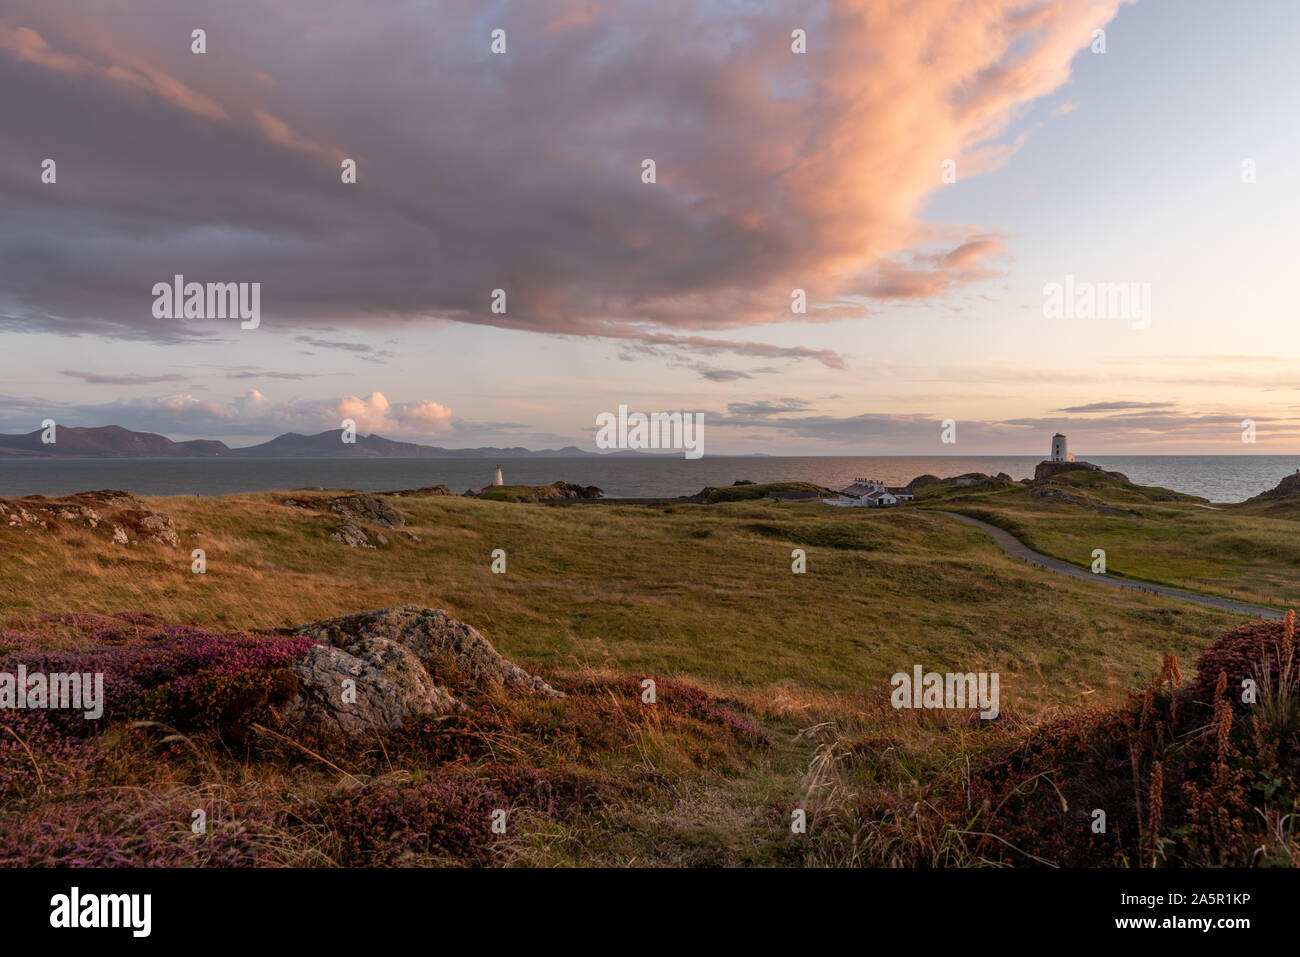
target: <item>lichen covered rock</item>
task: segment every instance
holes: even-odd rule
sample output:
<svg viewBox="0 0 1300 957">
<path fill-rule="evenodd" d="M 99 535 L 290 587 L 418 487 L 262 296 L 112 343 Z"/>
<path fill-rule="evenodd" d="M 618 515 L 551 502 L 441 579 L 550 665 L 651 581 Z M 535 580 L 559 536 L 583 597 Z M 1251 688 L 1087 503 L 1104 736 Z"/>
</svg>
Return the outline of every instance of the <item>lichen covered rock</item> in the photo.
<svg viewBox="0 0 1300 957">
<path fill-rule="evenodd" d="M 299 679 L 300 693 L 285 711 L 284 718 L 289 727 L 306 724 L 351 735 L 375 729 L 394 730 L 415 716 L 459 710 L 461 706 L 446 689 L 436 684 L 415 654 L 401 644 L 383 638 L 371 637 L 351 640 L 341 647 L 316 643 L 288 669 Z"/>
<path fill-rule="evenodd" d="M 0 499 L 0 523 L 33 534 L 37 532 L 58 533 L 74 529 L 87 529 L 102 534 L 117 545 L 129 545 L 142 541 L 173 548 L 179 546 L 179 536 L 170 516 L 152 511 L 138 498 L 131 493 L 113 490 L 102 490 L 77 493 L 56 498 L 33 495 L 18 499 Z"/>
<path fill-rule="evenodd" d="M 440 610 L 410 604 L 376 611 L 357 613 L 297 627 L 288 631 L 291 635 L 309 637 L 321 644 L 347 650 L 361 640 L 380 638 L 403 646 L 413 652 L 432 676 L 453 688 L 485 692 L 507 689 L 541 693 L 550 696 L 562 695 L 538 676 L 531 675 L 499 654 L 488 640 L 474 628 L 449 616 Z"/>
</svg>

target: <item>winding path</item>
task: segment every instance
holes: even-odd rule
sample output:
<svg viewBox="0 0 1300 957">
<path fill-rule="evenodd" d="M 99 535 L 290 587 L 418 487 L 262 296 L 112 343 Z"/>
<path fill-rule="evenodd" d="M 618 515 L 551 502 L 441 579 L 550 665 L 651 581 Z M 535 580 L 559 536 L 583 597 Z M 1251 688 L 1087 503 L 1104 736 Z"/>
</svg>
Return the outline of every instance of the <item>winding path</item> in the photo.
<svg viewBox="0 0 1300 957">
<path fill-rule="evenodd" d="M 985 531 L 1004 551 L 1033 565 L 1078 579 L 1178 599 L 1221 610 L 1256 617 L 1279 619 L 1283 617 L 1282 612 L 1266 607 L 1198 593 L 1168 586 L 1132 581 L 1096 573 L 1035 551 L 1006 531 L 986 522 L 957 513 L 941 510 L 933 511 Z"/>
</svg>

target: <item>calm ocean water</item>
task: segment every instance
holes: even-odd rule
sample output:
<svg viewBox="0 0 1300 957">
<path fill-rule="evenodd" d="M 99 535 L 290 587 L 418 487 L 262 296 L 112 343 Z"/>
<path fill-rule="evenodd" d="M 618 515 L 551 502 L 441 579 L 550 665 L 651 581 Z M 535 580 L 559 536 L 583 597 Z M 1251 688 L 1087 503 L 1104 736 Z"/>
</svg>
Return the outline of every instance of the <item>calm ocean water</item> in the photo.
<svg viewBox="0 0 1300 957">
<path fill-rule="evenodd" d="M 601 487 L 609 497 L 670 497 L 691 494 L 708 485 L 728 485 L 741 478 L 755 481 L 802 480 L 840 489 L 859 475 L 899 485 L 925 473 L 946 477 L 968 472 L 1007 473 L 1017 479 L 1031 476 L 1040 456 L 854 457 L 704 457 L 698 460 L 660 456 L 652 457 L 597 457 L 562 459 L 480 459 L 198 460 L 192 459 L 0 460 L 0 496 L 52 495 L 102 488 L 124 489 L 143 495 L 201 494 L 208 495 L 314 486 L 381 491 L 446 483 L 456 493 L 490 484 L 498 463 L 508 484 L 542 484 L 557 480 Z M 1089 460 L 1107 469 L 1121 471 L 1138 484 L 1157 485 L 1223 502 L 1239 501 L 1275 486 L 1282 477 L 1300 468 L 1300 456 L 1259 455 L 1171 456 L 1089 456 Z"/>
</svg>

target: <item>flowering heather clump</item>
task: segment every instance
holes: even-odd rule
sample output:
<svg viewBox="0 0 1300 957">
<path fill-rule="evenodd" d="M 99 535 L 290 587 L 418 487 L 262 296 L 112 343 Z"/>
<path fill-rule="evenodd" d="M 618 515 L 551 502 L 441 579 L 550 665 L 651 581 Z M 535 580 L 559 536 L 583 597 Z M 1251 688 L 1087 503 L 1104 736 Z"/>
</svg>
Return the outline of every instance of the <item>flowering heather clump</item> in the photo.
<svg viewBox="0 0 1300 957">
<path fill-rule="evenodd" d="M 494 707 L 483 705 L 465 712 L 429 717 L 407 723 L 406 727 L 390 733 L 390 746 L 412 755 L 417 755 L 423 764 L 430 766 L 476 760 L 493 756 L 493 742 L 500 740 L 502 736 L 515 734 L 518 730 L 507 715 Z M 369 749 L 371 744 L 362 741 L 362 746 Z"/>
<path fill-rule="evenodd" d="M 511 806 L 501 791 L 479 780 L 450 776 L 402 787 L 371 786 L 325 803 L 307 819 L 325 825 L 335 836 L 338 846 L 338 863 L 343 866 L 398 866 L 426 863 L 431 859 L 445 859 L 464 864 L 489 864 L 494 860 L 494 846 L 502 836 L 491 833 L 491 812 Z"/>
<path fill-rule="evenodd" d="M 0 655 L 6 655 L 18 652 L 28 652 L 35 649 L 48 647 L 49 637 L 38 632 L 11 629 L 0 631 Z"/>
<path fill-rule="evenodd" d="M 375 784 L 326 802 L 318 811 L 308 816 L 309 822 L 326 826 L 337 837 L 338 864 L 345 866 L 396 866 L 435 863 L 486 864 L 496 862 L 497 849 L 509 843 L 518 826 L 513 816 L 525 808 L 556 818 L 588 815 L 598 801 L 599 781 L 572 771 L 533 768 L 517 762 L 485 764 L 472 775 L 457 772 L 416 783 L 395 786 Z M 507 834 L 494 834 L 491 828 L 493 811 L 507 811 Z"/>
<path fill-rule="evenodd" d="M 135 719 L 156 721 L 184 729 L 215 728 L 233 744 L 245 743 L 249 725 L 269 707 L 281 707 L 292 701 L 298 691 L 298 682 L 288 670 L 260 668 L 233 674 L 225 674 L 209 671 L 180 677 L 175 681 L 143 693 L 125 708 L 125 712 Z"/>
<path fill-rule="evenodd" d="M 573 770 L 563 769 L 538 768 L 519 763 L 496 762 L 484 766 L 480 772 L 483 779 L 491 783 L 507 800 L 512 807 L 530 807 L 553 817 L 589 813 L 599 802 L 600 794 L 609 788 L 611 782 Z"/>
<path fill-rule="evenodd" d="M 241 805 L 236 821 L 218 817 L 208 821 L 206 833 L 196 834 L 191 831 L 190 808 L 183 802 L 137 800 L 121 795 L 101 798 L 96 805 L 45 804 L 22 819 L 19 825 L 0 829 L 0 866 L 121 867 L 167 867 L 190 866 L 233 867 L 275 864 L 272 854 L 282 832 L 272 811 Z"/>
<path fill-rule="evenodd" d="M 164 866 L 501 864 L 550 849 L 559 836 L 584 832 L 596 820 L 672 810 L 683 775 L 733 772 L 771 739 L 740 707 L 680 681 L 660 680 L 655 705 L 642 704 L 640 677 L 582 675 L 567 696 L 460 689 L 458 710 L 409 717 L 401 727 L 341 736 L 295 719 L 277 724 L 280 707 L 299 698 L 304 682 L 290 669 L 312 649 L 313 637 L 286 633 L 216 633 L 197 626 L 167 625 L 151 615 L 77 615 L 35 619 L 0 633 L 0 671 L 101 673 L 104 677 L 103 718 L 88 722 L 79 710 L 0 711 L 0 865 Z M 189 830 L 194 809 L 209 811 L 206 834 Z M 492 832 L 495 811 L 508 813 L 507 833 Z"/>
<path fill-rule="evenodd" d="M 66 626 L 71 618 L 90 632 L 88 641 L 103 642 L 74 650 L 25 651 L 0 657 L 0 671 L 14 672 L 20 662 L 29 672 L 104 673 L 104 721 L 138 718 L 161 720 L 191 729 L 214 728 L 236 731 L 245 718 L 266 706 L 290 700 L 297 689 L 284 669 L 311 645 L 310 639 L 262 636 L 245 633 L 218 634 L 193 626 L 156 627 L 150 619 L 121 616 L 66 616 L 59 623 Z M 87 733 L 94 728 L 77 713 L 49 712 L 68 733 Z"/>
<path fill-rule="evenodd" d="M 103 755 L 93 743 L 64 735 L 51 723 L 49 713 L 42 711 L 16 711 L 0 710 L 0 804 L 14 797 L 82 787 Z"/>
</svg>

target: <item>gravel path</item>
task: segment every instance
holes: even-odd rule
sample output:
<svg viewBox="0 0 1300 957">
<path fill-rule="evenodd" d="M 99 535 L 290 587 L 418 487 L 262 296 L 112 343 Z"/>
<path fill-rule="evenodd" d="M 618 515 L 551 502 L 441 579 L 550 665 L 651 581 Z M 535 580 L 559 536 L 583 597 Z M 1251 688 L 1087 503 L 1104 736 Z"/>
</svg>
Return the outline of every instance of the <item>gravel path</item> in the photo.
<svg viewBox="0 0 1300 957">
<path fill-rule="evenodd" d="M 958 521 L 978 528 L 988 533 L 1005 552 L 1037 566 L 1079 579 L 1182 600 L 1217 609 L 1255 617 L 1278 619 L 1284 617 L 1282 612 L 1270 608 L 1161 585 L 1135 582 L 1102 574 L 1096 574 L 1087 569 L 1036 552 L 1006 531 L 983 521 L 953 512 L 936 510 L 941 514 Z"/>
</svg>

